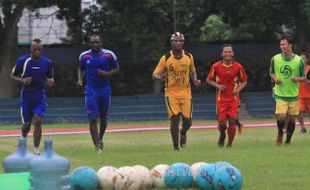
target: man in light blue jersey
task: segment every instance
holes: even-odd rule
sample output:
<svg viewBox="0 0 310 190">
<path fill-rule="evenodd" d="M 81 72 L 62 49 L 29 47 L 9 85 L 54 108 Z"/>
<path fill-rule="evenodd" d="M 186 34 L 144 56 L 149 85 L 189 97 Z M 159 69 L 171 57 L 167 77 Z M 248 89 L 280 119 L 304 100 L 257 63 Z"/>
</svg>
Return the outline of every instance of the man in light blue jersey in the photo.
<svg viewBox="0 0 310 190">
<path fill-rule="evenodd" d="M 16 63 L 11 73 L 10 78 L 18 82 L 22 85 L 21 90 L 20 96 L 21 108 L 21 114 L 23 125 L 21 130 L 23 138 L 26 138 L 30 130 L 32 121 L 34 122 L 34 130 L 33 134 L 34 140 L 34 154 L 40 154 L 39 147 L 41 139 L 42 133 L 41 123 L 45 115 L 46 110 L 46 106 L 45 83 L 49 86 L 54 85 L 53 72 L 52 64 L 51 60 L 41 55 L 43 48 L 42 43 L 40 39 L 33 39 L 31 46 L 31 54 L 28 54 L 19 58 Z"/>
<path fill-rule="evenodd" d="M 82 87 L 83 83 L 83 75 L 86 74 L 86 84 L 84 92 L 85 96 L 86 111 L 88 115 L 89 121 L 89 126 L 90 132 L 95 148 L 98 153 L 102 152 L 103 148 L 103 138 L 107 125 L 107 118 L 109 111 L 111 99 L 111 92 L 110 77 L 115 74 L 119 72 L 119 65 L 117 61 L 117 58 L 113 52 L 105 49 L 101 48 L 101 44 L 99 35 L 92 35 L 90 38 L 90 42 L 89 44 L 91 49 L 86 51 L 82 52 L 79 58 L 80 64 L 78 70 L 78 79 L 77 84 Z M 98 116 L 100 119 L 100 126 L 98 134 L 97 120 Z"/>
</svg>

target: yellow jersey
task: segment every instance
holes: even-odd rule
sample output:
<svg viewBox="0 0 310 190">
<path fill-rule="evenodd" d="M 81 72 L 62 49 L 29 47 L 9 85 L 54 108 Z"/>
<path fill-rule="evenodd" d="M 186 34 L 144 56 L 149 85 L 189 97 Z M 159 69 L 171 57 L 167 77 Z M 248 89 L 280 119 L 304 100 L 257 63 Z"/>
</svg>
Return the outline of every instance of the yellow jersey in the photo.
<svg viewBox="0 0 310 190">
<path fill-rule="evenodd" d="M 162 56 L 154 72 L 156 74 L 161 74 L 165 73 L 167 75 L 167 79 L 165 83 L 165 96 L 175 97 L 182 98 L 191 98 L 190 75 L 192 73 L 196 72 L 193 56 L 189 53 L 183 50 L 182 55 L 180 58 L 176 58 L 173 54 L 173 52 L 171 51 L 165 55 Z"/>
</svg>

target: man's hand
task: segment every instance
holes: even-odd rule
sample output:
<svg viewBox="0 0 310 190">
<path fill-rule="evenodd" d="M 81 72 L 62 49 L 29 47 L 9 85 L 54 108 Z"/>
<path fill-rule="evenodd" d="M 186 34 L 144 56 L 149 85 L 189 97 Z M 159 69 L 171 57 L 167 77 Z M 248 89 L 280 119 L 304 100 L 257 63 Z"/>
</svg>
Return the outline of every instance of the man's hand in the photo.
<svg viewBox="0 0 310 190">
<path fill-rule="evenodd" d="M 277 77 L 274 82 L 278 85 L 280 85 L 282 82 L 282 80 L 278 79 Z"/>
<path fill-rule="evenodd" d="M 233 93 L 235 96 L 239 96 L 240 92 L 239 88 L 233 90 Z"/>
<path fill-rule="evenodd" d="M 54 85 L 54 79 L 52 78 L 48 78 L 46 83 L 48 84 L 46 85 L 50 87 Z"/>
<path fill-rule="evenodd" d="M 32 79 L 32 77 L 25 77 L 27 78 L 22 78 L 22 83 L 25 85 L 29 85 L 31 83 Z"/>
<path fill-rule="evenodd" d="M 299 82 L 298 78 L 296 77 L 291 77 L 291 81 L 295 83 Z"/>
<path fill-rule="evenodd" d="M 193 82 L 196 87 L 200 87 L 201 85 L 201 80 L 195 79 Z"/>
<path fill-rule="evenodd" d="M 110 73 L 100 69 L 98 69 L 98 74 L 97 72 L 98 77 L 106 77 L 110 76 Z"/>
<path fill-rule="evenodd" d="M 78 87 L 82 87 L 83 86 L 83 82 L 82 79 L 79 79 L 76 84 Z"/>
<path fill-rule="evenodd" d="M 226 90 L 226 86 L 224 85 L 217 85 L 217 89 L 222 92 L 224 92 Z"/>
</svg>

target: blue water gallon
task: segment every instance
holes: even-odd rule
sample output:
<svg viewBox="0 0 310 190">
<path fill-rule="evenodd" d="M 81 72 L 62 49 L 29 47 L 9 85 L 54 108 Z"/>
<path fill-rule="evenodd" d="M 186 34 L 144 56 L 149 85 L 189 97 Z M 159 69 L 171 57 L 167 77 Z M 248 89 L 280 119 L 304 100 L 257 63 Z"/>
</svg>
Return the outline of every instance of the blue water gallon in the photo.
<svg viewBox="0 0 310 190">
<path fill-rule="evenodd" d="M 4 172 L 7 173 L 27 172 L 31 171 L 30 170 L 30 161 L 36 157 L 36 156 L 27 150 L 27 146 L 26 139 L 24 138 L 19 138 L 18 140 L 18 144 L 17 151 L 14 153 L 10 155 L 3 160 L 3 164 Z"/>
<path fill-rule="evenodd" d="M 71 190 L 70 181 L 70 177 L 69 173 L 70 165 L 69 161 L 65 158 L 58 155 L 53 149 L 52 140 L 47 139 L 49 140 L 45 140 L 45 148 L 43 153 L 39 156 L 34 159 L 30 162 L 30 190 Z"/>
</svg>

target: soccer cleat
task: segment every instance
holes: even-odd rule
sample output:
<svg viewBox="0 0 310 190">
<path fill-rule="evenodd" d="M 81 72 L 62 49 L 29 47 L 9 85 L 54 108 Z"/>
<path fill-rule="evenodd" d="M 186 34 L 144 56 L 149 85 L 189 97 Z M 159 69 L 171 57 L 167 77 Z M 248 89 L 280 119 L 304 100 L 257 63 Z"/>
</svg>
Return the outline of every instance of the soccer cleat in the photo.
<svg viewBox="0 0 310 190">
<path fill-rule="evenodd" d="M 221 134 L 218 140 L 218 145 L 221 149 L 224 145 L 224 141 L 225 143 L 226 134 L 225 136 L 221 136 Z"/>
<path fill-rule="evenodd" d="M 308 132 L 307 131 L 305 127 L 303 127 L 302 129 L 301 127 L 300 133 L 304 134 Z"/>
<path fill-rule="evenodd" d="M 285 146 L 290 146 L 291 144 L 291 142 L 285 142 Z"/>
<path fill-rule="evenodd" d="M 276 143 L 278 146 L 282 145 L 283 133 L 282 135 L 278 134 L 276 141 Z"/>
<path fill-rule="evenodd" d="M 226 147 L 228 148 L 232 148 L 232 144 L 227 144 Z"/>
<path fill-rule="evenodd" d="M 99 143 L 98 147 L 99 145 L 99 149 L 103 150 L 104 146 L 103 141 L 99 141 L 98 145 Z"/>
<path fill-rule="evenodd" d="M 186 147 L 187 137 L 186 135 L 182 135 L 180 132 L 180 146 L 181 148 L 185 148 Z"/>
<path fill-rule="evenodd" d="M 174 146 L 174 150 L 176 151 L 180 151 L 180 150 L 179 146 Z"/>
</svg>

